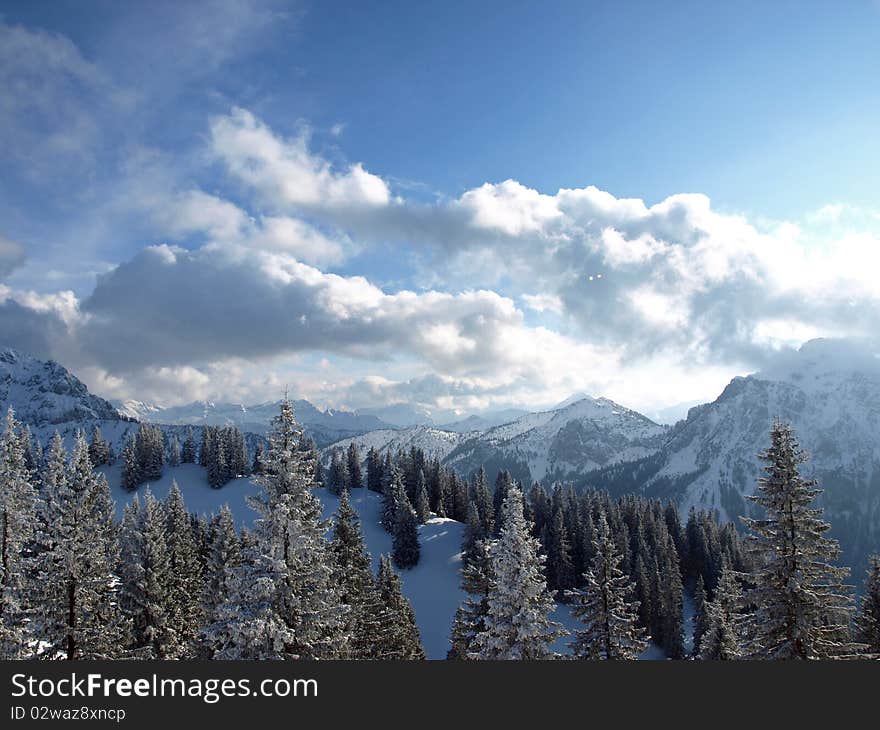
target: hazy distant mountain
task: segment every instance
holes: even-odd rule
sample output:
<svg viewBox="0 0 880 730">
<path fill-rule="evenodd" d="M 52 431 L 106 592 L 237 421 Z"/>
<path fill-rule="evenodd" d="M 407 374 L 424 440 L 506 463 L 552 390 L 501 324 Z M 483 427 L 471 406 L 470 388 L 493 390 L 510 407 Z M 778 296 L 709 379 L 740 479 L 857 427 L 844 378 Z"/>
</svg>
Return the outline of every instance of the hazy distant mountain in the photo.
<svg viewBox="0 0 880 730">
<path fill-rule="evenodd" d="M 198 401 L 185 405 L 163 408 L 137 401 L 125 401 L 118 404 L 120 411 L 140 420 L 156 423 L 179 425 L 234 425 L 243 431 L 264 435 L 271 421 L 279 412 L 279 401 L 247 406 L 240 404 L 204 401 Z M 292 404 L 297 418 L 319 445 L 375 430 L 388 428 L 389 424 L 374 416 L 333 409 L 321 410 L 305 400 L 295 400 Z"/>
</svg>

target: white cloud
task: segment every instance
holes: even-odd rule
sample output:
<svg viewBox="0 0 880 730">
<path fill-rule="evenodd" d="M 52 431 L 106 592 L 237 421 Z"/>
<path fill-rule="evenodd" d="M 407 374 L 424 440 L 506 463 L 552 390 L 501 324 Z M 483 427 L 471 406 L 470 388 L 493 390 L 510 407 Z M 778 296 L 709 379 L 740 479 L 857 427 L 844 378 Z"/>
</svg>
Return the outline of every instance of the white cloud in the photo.
<svg viewBox="0 0 880 730">
<path fill-rule="evenodd" d="M 215 118 L 211 126 L 211 147 L 214 154 L 224 162 L 231 174 L 259 193 L 270 204 L 279 209 L 333 209 L 365 208 L 388 205 L 391 200 L 389 188 L 381 178 L 366 171 L 361 164 L 356 163 L 341 171 L 334 170 L 326 160 L 311 153 L 303 136 L 287 139 L 280 137 L 245 109 L 235 108 L 230 114 Z"/>
</svg>

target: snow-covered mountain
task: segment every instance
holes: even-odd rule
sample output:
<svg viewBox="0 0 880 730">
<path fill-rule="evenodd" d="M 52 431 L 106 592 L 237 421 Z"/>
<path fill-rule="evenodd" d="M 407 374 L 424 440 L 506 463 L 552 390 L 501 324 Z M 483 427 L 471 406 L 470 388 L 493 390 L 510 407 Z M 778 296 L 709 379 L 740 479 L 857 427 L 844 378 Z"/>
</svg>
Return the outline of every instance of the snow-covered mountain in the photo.
<svg viewBox="0 0 880 730">
<path fill-rule="evenodd" d="M 586 482 L 618 492 L 643 489 L 654 495 L 676 499 L 685 511 L 692 507 L 718 509 L 722 519 L 737 520 L 742 515 L 753 514 L 754 507 L 743 497 L 753 493 L 763 465 L 756 456 L 769 445 L 769 432 L 774 418 L 790 421 L 800 441 L 812 459 L 801 469 L 805 475 L 817 478 L 825 492 L 819 499 L 834 534 L 841 542 L 845 562 L 858 567 L 863 557 L 880 546 L 880 362 L 870 344 L 836 340 L 815 340 L 805 344 L 799 351 L 781 356 L 771 366 L 754 375 L 734 378 L 714 402 L 691 408 L 686 419 L 671 429 L 660 453 L 635 465 L 592 474 Z"/>
<path fill-rule="evenodd" d="M 532 480 L 569 478 L 606 465 L 640 458 L 653 454 L 660 448 L 666 429 L 640 414 L 604 398 L 586 397 L 553 410 L 525 415 L 507 424 L 500 425 L 467 439 L 446 457 L 446 463 L 465 475 L 483 465 L 490 474 L 499 468 L 509 468 L 515 477 L 527 482 Z"/>
<path fill-rule="evenodd" d="M 423 450 L 430 457 L 435 457 L 443 461 L 458 446 L 476 434 L 470 433 L 461 433 L 425 426 L 416 426 L 403 429 L 385 429 L 371 432 L 339 441 L 325 448 L 323 453 L 326 460 L 334 449 L 347 450 L 350 443 L 354 442 L 363 461 L 371 447 L 383 454 L 389 450 L 393 455 L 399 450 L 408 450 L 413 447 Z"/>
<path fill-rule="evenodd" d="M 4 414 L 9 406 L 13 407 L 18 418 L 34 427 L 43 427 L 74 422 L 102 420 L 114 421 L 121 419 L 115 408 L 107 401 L 91 394 L 83 383 L 56 362 L 39 360 L 11 349 L 5 349 L 0 352 L 0 406 Z"/>
<path fill-rule="evenodd" d="M 483 465 L 490 475 L 501 469 L 509 469 L 515 478 L 528 482 L 534 479 L 559 478 L 582 474 L 605 465 L 639 458 L 655 453 L 660 447 L 666 428 L 654 423 L 642 415 L 618 405 L 608 399 L 587 397 L 559 409 L 522 415 L 509 422 L 486 428 L 476 419 L 468 419 L 455 425 L 473 424 L 475 428 L 469 431 L 418 426 L 406 429 L 374 431 L 332 445 L 345 450 L 352 441 L 357 445 L 363 457 L 372 446 L 379 451 L 420 448 L 466 476 Z"/>
<path fill-rule="evenodd" d="M 234 425 L 243 431 L 264 435 L 271 421 L 279 413 L 279 401 L 248 406 L 240 404 L 199 401 L 184 405 L 164 408 L 138 401 L 122 401 L 117 403 L 120 412 L 142 421 L 160 424 L 179 425 Z M 305 400 L 297 400 L 292 404 L 297 418 L 320 446 L 334 441 L 376 430 L 389 428 L 389 424 L 374 416 L 333 409 L 321 410 Z"/>
</svg>

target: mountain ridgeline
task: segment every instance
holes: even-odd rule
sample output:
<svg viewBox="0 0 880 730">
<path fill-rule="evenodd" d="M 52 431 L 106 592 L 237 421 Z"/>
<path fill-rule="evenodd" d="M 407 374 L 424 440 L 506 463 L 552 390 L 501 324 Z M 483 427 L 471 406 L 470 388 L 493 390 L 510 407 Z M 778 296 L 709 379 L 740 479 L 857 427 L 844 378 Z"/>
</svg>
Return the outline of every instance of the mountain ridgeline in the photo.
<svg viewBox="0 0 880 730">
<path fill-rule="evenodd" d="M 691 509 L 717 511 L 721 520 L 739 524 L 741 516 L 756 517 L 756 507 L 746 498 L 755 491 L 761 467 L 758 458 L 774 418 L 790 422 L 811 459 L 802 466 L 805 477 L 818 479 L 824 492 L 818 499 L 843 549 L 843 560 L 861 572 L 868 554 L 880 545 L 880 362 L 869 348 L 838 340 L 815 340 L 754 375 L 734 378 L 715 401 L 691 408 L 686 418 L 669 428 L 605 398 L 577 397 L 549 411 L 522 414 L 501 425 L 491 419 L 469 418 L 444 427 L 423 423 L 406 427 L 392 425 L 371 413 L 318 409 L 303 400 L 291 404 L 309 436 L 321 447 L 324 464 L 329 464 L 334 449 L 345 454 L 353 443 L 362 463 L 371 449 L 394 454 L 416 448 L 468 479 L 482 467 L 490 475 L 506 469 L 520 484 L 565 482 L 581 489 L 600 489 L 614 496 L 634 493 L 675 503 L 685 515 Z M 216 426 L 234 426 L 244 432 L 252 454 L 278 404 L 247 406 L 200 402 L 181 407 L 159 408 L 130 400 L 115 407 L 95 395 L 61 366 L 7 350 L 0 354 L 0 407 L 11 405 L 45 445 L 56 428 L 68 442 L 77 428 L 99 427 L 118 455 L 141 421 L 160 424 L 167 437 L 183 443 L 189 427 Z"/>
</svg>

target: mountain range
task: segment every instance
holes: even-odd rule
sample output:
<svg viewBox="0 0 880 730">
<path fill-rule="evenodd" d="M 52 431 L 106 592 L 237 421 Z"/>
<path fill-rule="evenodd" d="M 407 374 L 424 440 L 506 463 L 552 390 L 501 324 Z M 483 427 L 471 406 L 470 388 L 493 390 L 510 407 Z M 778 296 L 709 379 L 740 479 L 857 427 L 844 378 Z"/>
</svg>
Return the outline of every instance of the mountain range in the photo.
<svg viewBox="0 0 880 730">
<path fill-rule="evenodd" d="M 345 448 L 354 441 L 363 457 L 371 446 L 381 451 L 419 447 L 466 476 L 483 466 L 490 475 L 504 467 L 523 482 L 563 480 L 615 493 L 639 492 L 677 502 L 682 509 L 701 508 L 717 510 L 721 518 L 735 521 L 754 512 L 748 498 L 762 473 L 758 454 L 767 446 L 769 430 L 775 418 L 791 422 L 811 460 L 803 466 L 804 475 L 817 478 L 825 491 L 819 499 L 851 565 L 880 546 L 880 361 L 870 344 L 839 340 L 813 340 L 794 352 L 783 354 L 760 372 L 733 379 L 713 402 L 691 407 L 685 419 L 667 427 L 608 399 L 577 395 L 553 409 L 536 413 L 511 412 L 505 424 L 476 416 L 443 426 L 420 424 L 401 427 L 384 421 L 377 414 L 317 408 L 306 401 L 295 401 L 296 415 L 329 455 L 331 446 Z M 0 352 L 0 406 L 10 405 L 44 439 L 57 427 L 67 436 L 76 428 L 99 424 L 107 437 L 119 442 L 140 420 L 161 423 L 174 432 L 186 426 L 231 424 L 260 435 L 277 409 L 277 402 L 250 406 L 203 402 L 164 409 L 134 401 L 114 405 L 94 395 L 60 364 L 42 361 L 8 349 Z"/>
</svg>

